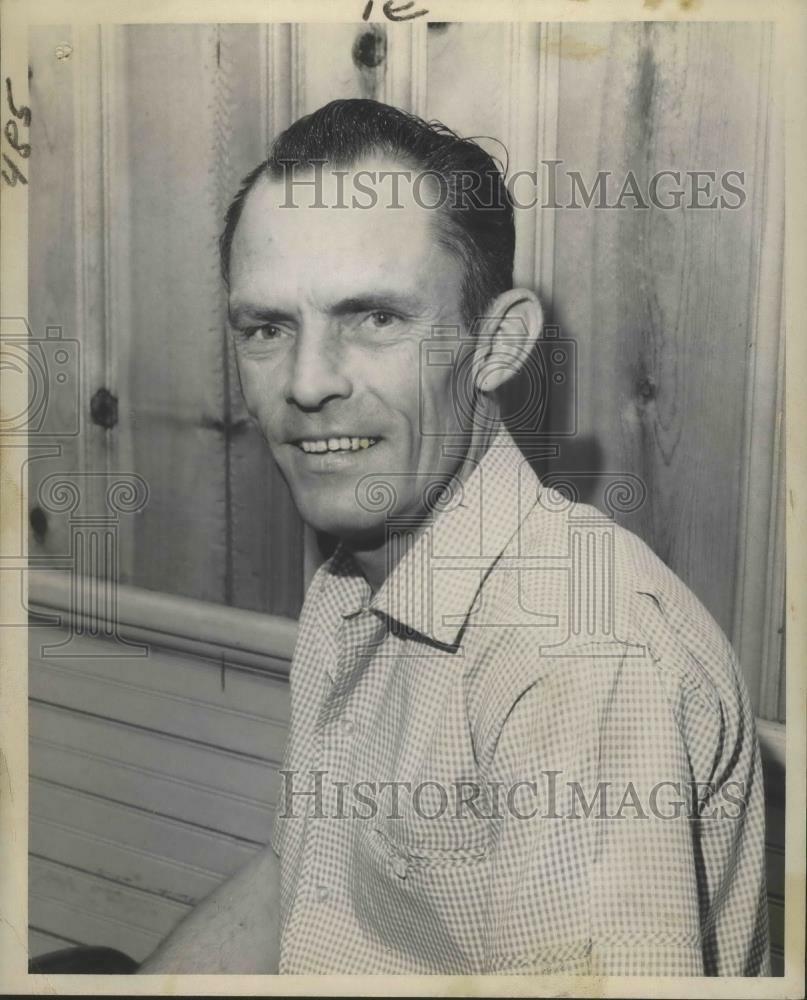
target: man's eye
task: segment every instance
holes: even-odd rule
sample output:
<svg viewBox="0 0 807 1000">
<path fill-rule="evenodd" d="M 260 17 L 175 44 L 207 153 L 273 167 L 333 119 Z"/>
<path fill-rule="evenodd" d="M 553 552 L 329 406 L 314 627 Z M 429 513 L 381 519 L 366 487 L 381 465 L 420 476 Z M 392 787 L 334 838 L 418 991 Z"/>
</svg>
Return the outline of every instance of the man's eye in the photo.
<svg viewBox="0 0 807 1000">
<path fill-rule="evenodd" d="M 244 328 L 243 335 L 245 339 L 263 341 L 267 341 L 276 339 L 280 336 L 282 332 L 280 328 L 273 324 L 265 324 L 261 326 Z"/>
<path fill-rule="evenodd" d="M 369 314 L 367 321 L 370 326 L 375 329 L 381 329 L 392 326 L 399 317 L 395 314 L 391 312 L 383 310 L 376 310 Z"/>
</svg>

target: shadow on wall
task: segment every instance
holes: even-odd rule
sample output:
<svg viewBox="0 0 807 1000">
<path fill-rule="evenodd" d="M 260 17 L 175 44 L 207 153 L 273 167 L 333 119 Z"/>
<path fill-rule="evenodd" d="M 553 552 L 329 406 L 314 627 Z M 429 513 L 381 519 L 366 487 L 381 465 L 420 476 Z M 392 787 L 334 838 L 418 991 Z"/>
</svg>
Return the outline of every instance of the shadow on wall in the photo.
<svg viewBox="0 0 807 1000">
<path fill-rule="evenodd" d="M 525 365 L 503 388 L 500 400 L 505 423 L 524 453 L 534 472 L 546 486 L 568 484 L 577 500 L 603 508 L 604 474 L 604 455 L 602 447 L 596 437 L 577 433 L 577 360 L 576 343 L 560 336 L 558 327 L 548 323 Z"/>
</svg>

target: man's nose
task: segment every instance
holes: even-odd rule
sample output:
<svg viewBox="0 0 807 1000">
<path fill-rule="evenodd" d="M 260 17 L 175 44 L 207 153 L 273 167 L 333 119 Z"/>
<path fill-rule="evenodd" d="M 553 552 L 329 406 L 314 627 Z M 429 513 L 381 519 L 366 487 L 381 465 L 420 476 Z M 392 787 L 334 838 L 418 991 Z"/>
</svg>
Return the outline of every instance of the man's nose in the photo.
<svg viewBox="0 0 807 1000">
<path fill-rule="evenodd" d="M 292 355 L 287 388 L 287 401 L 305 410 L 317 410 L 333 398 L 347 398 L 352 392 L 352 381 L 345 370 L 343 352 L 335 337 L 331 336 L 325 331 L 301 331 L 298 335 Z"/>
</svg>

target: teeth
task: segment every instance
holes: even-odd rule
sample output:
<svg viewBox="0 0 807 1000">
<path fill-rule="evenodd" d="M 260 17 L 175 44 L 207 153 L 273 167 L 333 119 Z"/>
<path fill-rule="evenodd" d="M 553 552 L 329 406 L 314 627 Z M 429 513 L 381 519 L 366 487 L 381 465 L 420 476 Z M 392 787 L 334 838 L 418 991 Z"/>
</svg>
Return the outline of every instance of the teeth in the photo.
<svg viewBox="0 0 807 1000">
<path fill-rule="evenodd" d="M 346 437 L 337 438 L 304 441 L 300 441 L 300 446 L 305 453 L 315 453 L 343 451 L 354 451 L 367 449 L 377 443 L 377 439 L 372 438 Z"/>
</svg>

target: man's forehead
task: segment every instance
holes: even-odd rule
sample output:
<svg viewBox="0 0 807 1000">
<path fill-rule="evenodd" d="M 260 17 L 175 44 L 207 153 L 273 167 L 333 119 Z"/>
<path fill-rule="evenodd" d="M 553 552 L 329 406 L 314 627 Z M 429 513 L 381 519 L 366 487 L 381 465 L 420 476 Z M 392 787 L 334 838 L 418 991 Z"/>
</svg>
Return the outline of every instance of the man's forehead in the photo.
<svg viewBox="0 0 807 1000">
<path fill-rule="evenodd" d="M 283 208 L 284 212 L 291 208 L 319 208 L 323 206 L 345 206 L 343 210 L 357 208 L 362 212 L 385 211 L 399 212 L 406 208 L 432 211 L 438 182 L 433 174 L 420 172 L 404 161 L 386 154 L 379 153 L 363 155 L 351 163 L 332 162 L 288 164 L 280 176 L 261 175 L 252 191 L 261 191 L 263 204 Z"/>
<path fill-rule="evenodd" d="M 321 275 L 336 270 L 361 270 L 367 276 L 396 269 L 411 275 L 431 271 L 448 252 L 436 241 L 435 212 L 417 203 L 411 183 L 402 182 L 396 198 L 379 176 L 384 171 L 412 172 L 404 164 L 382 157 L 361 159 L 349 168 L 324 165 L 321 171 L 307 170 L 294 174 L 294 185 L 282 178 L 260 177 L 247 196 L 231 247 L 231 277 L 237 281 L 239 271 L 272 268 L 276 284 L 289 278 L 283 271 L 298 273 L 304 263 L 306 272 L 318 270 Z M 368 199 L 353 182 L 369 183 L 366 172 L 379 178 L 372 207 L 366 207 Z"/>
</svg>

